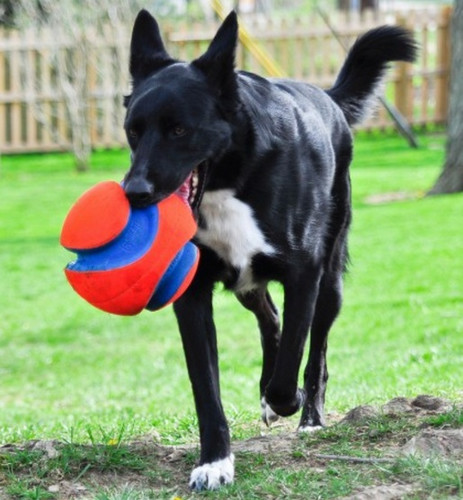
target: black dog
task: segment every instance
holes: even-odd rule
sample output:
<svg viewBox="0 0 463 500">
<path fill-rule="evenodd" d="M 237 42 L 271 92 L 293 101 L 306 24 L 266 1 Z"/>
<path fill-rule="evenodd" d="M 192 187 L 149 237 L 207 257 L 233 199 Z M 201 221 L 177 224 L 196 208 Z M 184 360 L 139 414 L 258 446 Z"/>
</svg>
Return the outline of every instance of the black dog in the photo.
<svg viewBox="0 0 463 500">
<path fill-rule="evenodd" d="M 263 346 L 263 368 L 260 382 L 262 417 L 266 423 L 301 410 L 300 430 L 310 430 L 324 425 L 324 399 L 327 379 L 326 354 L 328 333 L 340 309 L 342 297 L 342 276 L 347 262 L 347 235 L 351 217 L 349 166 L 352 156 L 352 135 L 349 127 L 361 121 L 390 60 L 414 61 L 416 47 L 410 34 L 399 27 L 379 27 L 359 38 L 351 50 L 332 89 L 325 91 L 310 85 L 282 79 L 267 79 L 245 72 L 234 72 L 234 59 L 238 30 L 235 12 L 227 17 L 204 55 L 189 64 L 172 59 L 165 50 L 156 21 L 146 10 L 139 13 L 132 34 L 130 68 L 134 91 L 126 99 L 127 112 L 125 125 L 133 162 L 125 180 L 125 191 L 134 207 L 155 203 L 176 191 L 190 204 L 200 223 L 195 241 L 202 247 L 199 268 L 191 286 L 174 305 L 183 343 L 199 421 L 201 450 L 200 463 L 192 472 L 190 486 L 195 489 L 212 489 L 233 480 L 234 468 L 228 428 L 220 398 L 217 348 L 212 303 L 214 283 L 222 280 L 236 295 L 240 302 L 257 316 Z M 270 280 L 280 281 L 284 288 L 283 328 L 280 335 L 279 316 L 266 287 Z M 309 329 L 310 353 L 304 376 L 304 388 L 298 388 L 298 374 Z"/>
</svg>

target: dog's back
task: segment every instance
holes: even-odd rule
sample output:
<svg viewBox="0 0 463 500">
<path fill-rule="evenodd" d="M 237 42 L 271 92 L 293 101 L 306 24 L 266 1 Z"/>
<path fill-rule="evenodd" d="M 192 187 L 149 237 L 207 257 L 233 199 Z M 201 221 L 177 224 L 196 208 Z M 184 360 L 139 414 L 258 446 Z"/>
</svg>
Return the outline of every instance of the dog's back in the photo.
<svg viewBox="0 0 463 500">
<path fill-rule="evenodd" d="M 256 282 L 276 278 L 271 274 L 278 263 L 287 268 L 298 267 L 301 259 L 306 261 L 308 252 L 314 257 L 323 252 L 332 204 L 332 192 L 337 172 L 338 158 L 350 158 L 352 143 L 350 128 L 341 109 L 326 92 L 314 86 L 289 80 L 266 80 L 244 73 L 239 73 L 238 79 L 241 102 L 252 133 L 253 140 L 247 143 L 238 155 L 243 165 L 230 188 L 234 190 L 236 197 L 251 207 L 261 230 L 275 251 L 270 255 L 254 255 L 253 270 Z"/>
</svg>

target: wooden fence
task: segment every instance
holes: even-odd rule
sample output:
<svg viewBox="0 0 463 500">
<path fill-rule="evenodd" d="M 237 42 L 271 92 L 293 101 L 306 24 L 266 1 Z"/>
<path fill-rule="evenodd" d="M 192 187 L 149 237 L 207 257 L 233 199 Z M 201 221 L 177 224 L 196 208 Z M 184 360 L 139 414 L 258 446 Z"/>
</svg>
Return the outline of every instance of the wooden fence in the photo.
<svg viewBox="0 0 463 500">
<path fill-rule="evenodd" d="M 95 31 L 90 29 L 76 37 L 68 33 L 44 30 L 20 32 L 0 30 L 0 153 L 12 153 L 71 149 L 77 127 L 83 127 L 92 148 L 124 145 L 122 96 L 130 91 L 127 67 L 131 26 L 109 27 L 105 30 Z M 424 10 L 372 13 L 362 16 L 330 15 L 330 22 L 343 42 L 349 46 L 359 34 L 376 25 L 397 23 L 412 29 L 421 48 L 419 60 L 415 65 L 400 63 L 390 73 L 385 92 L 386 99 L 397 107 L 411 124 L 419 126 L 445 123 L 447 110 L 450 51 L 449 22 L 452 10 L 448 7 L 437 7 Z M 307 19 L 271 21 L 258 19 L 244 19 L 246 26 L 253 36 L 279 64 L 288 76 L 326 87 L 332 84 L 345 56 L 344 49 L 319 15 Z M 201 54 L 206 48 L 217 27 L 200 25 L 178 26 L 170 26 L 164 33 L 166 45 L 173 56 L 189 60 Z M 241 45 L 237 53 L 237 67 L 264 74 L 264 70 Z M 392 126 L 392 121 L 384 109 L 379 108 L 378 112 L 365 126 L 369 128 L 387 128 Z"/>
</svg>

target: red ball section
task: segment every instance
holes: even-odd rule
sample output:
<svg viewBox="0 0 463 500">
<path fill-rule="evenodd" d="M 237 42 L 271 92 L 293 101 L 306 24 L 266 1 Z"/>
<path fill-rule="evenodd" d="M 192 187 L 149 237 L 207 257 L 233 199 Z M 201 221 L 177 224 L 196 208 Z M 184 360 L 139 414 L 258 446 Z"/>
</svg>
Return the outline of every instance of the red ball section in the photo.
<svg viewBox="0 0 463 500">
<path fill-rule="evenodd" d="M 84 193 L 71 208 L 63 224 L 60 240 L 61 245 L 70 250 L 87 250 L 103 246 L 116 238 L 126 226 L 130 215 L 130 204 L 121 186 L 116 181 L 106 181 L 98 184 Z"/>
</svg>

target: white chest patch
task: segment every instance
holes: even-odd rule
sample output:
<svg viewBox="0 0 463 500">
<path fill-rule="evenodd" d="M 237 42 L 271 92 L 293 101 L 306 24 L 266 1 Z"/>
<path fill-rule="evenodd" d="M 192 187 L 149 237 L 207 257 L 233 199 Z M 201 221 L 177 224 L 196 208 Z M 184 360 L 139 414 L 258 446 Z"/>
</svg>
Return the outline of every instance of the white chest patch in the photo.
<svg viewBox="0 0 463 500">
<path fill-rule="evenodd" d="M 250 206 L 236 198 L 233 190 L 225 189 L 205 193 L 200 207 L 200 212 L 205 221 L 206 228 L 198 228 L 196 236 L 200 242 L 214 250 L 224 262 L 238 270 L 239 276 L 235 290 L 242 292 L 252 289 L 255 285 L 252 274 L 251 264 L 253 256 L 259 253 L 270 254 L 274 253 L 273 247 L 267 243 L 263 234 L 258 225 Z"/>
</svg>

